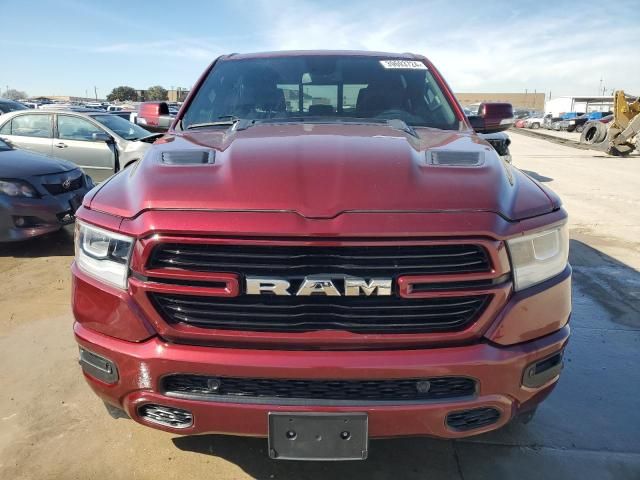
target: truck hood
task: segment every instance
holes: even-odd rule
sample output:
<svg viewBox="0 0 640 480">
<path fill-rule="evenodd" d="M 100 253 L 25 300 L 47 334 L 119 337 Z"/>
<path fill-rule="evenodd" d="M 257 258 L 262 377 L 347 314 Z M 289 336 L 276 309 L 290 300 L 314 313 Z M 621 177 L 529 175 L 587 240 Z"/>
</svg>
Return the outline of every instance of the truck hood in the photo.
<svg viewBox="0 0 640 480">
<path fill-rule="evenodd" d="M 303 124 L 260 124 L 244 130 L 204 130 L 170 134 L 157 141 L 140 162 L 116 175 L 85 197 L 85 207 L 130 219 L 143 211 L 157 209 L 231 211 L 280 211 L 295 212 L 307 218 L 332 218 L 349 211 L 390 212 L 492 211 L 512 221 L 547 213 L 559 207 L 558 202 L 531 179 L 499 158 L 490 145 L 473 133 L 422 128 L 418 129 L 418 138 L 385 125 Z M 454 152 L 479 152 L 485 157 L 482 166 L 464 167 L 447 167 L 428 164 L 426 158 L 429 150 Z M 212 164 L 169 165 L 162 161 L 171 152 L 213 152 L 214 160 Z"/>
</svg>

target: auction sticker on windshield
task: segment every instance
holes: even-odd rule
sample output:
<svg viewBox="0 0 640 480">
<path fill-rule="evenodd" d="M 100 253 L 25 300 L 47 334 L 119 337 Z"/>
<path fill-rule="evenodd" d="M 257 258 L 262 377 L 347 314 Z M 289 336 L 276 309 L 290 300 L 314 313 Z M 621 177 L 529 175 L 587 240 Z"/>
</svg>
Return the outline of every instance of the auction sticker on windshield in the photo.
<svg viewBox="0 0 640 480">
<path fill-rule="evenodd" d="M 380 60 L 380 64 L 386 69 L 407 69 L 426 70 L 427 66 L 423 63 L 419 61 L 407 60 L 399 60 Z"/>
</svg>

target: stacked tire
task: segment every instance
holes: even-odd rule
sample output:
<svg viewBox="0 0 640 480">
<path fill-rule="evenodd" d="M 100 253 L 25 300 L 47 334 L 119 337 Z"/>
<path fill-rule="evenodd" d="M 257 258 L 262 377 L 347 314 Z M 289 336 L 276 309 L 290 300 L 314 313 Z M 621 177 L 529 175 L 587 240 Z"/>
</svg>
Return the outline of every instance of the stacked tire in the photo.
<svg viewBox="0 0 640 480">
<path fill-rule="evenodd" d="M 586 123 L 583 130 L 581 134 L 580 142 L 587 144 L 595 144 L 600 143 L 606 139 L 607 133 L 607 126 L 601 122 L 595 121 Z"/>
</svg>

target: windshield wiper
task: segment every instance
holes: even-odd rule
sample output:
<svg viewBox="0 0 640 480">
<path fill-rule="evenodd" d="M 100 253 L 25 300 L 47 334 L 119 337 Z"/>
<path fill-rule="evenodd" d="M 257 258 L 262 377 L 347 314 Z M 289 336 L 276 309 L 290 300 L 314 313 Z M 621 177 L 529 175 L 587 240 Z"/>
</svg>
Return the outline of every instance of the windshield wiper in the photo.
<svg viewBox="0 0 640 480">
<path fill-rule="evenodd" d="M 242 119 L 234 115 L 223 115 L 218 117 L 219 120 L 211 122 L 206 122 L 191 124 L 186 128 L 187 130 L 201 128 L 220 126 L 235 126 L 235 130 L 243 130 L 254 124 L 255 120 Z"/>
<path fill-rule="evenodd" d="M 414 128 L 401 119 L 388 119 L 386 122 L 389 126 L 395 129 L 403 131 L 416 138 L 420 138 L 418 134 Z"/>
<path fill-rule="evenodd" d="M 356 124 L 385 124 L 394 129 L 402 131 L 416 138 L 420 137 L 414 128 L 401 119 L 387 119 L 356 117 L 349 117 L 309 116 L 293 116 L 291 117 L 282 117 L 254 120 L 254 122 L 263 123 L 288 123 L 292 122 L 311 123 L 333 123 Z"/>
</svg>

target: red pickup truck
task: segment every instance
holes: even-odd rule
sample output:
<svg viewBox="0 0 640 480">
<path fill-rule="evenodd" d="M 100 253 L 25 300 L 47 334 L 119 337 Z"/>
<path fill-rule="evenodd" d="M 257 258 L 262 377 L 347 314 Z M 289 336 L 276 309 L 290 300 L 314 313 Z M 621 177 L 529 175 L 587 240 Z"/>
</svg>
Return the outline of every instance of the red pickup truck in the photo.
<svg viewBox="0 0 640 480">
<path fill-rule="evenodd" d="M 270 457 L 281 459 L 366 459 L 369 438 L 415 435 L 457 438 L 495 430 L 517 417 L 528 419 L 557 383 L 569 334 L 571 268 L 568 263 L 567 215 L 556 195 L 505 161 L 478 133 L 506 129 L 513 119 L 510 104 L 484 104 L 476 117 L 467 118 L 435 67 L 423 56 L 369 52 L 280 52 L 221 56 L 200 78 L 167 134 L 155 142 L 143 159 L 90 191 L 77 213 L 76 258 L 72 267 L 74 327 L 85 379 L 113 413 L 123 412 L 137 422 L 177 434 L 213 433 L 267 437 Z"/>
</svg>

